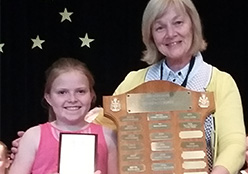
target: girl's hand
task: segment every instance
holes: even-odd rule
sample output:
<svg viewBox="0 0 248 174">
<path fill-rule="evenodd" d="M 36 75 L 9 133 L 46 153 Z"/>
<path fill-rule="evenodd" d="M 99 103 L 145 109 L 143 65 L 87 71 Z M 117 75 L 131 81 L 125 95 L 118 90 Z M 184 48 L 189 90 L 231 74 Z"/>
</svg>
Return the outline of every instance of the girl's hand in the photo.
<svg viewBox="0 0 248 174">
<path fill-rule="evenodd" d="M 101 174 L 101 172 L 102 171 L 98 170 L 93 174 Z"/>
</svg>

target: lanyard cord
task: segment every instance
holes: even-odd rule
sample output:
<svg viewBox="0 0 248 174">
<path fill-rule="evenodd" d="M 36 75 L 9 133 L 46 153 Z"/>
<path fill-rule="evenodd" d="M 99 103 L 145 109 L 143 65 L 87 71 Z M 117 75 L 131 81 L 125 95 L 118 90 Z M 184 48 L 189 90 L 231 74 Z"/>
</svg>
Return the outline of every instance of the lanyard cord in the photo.
<svg viewBox="0 0 248 174">
<path fill-rule="evenodd" d="M 190 61 L 189 68 L 186 76 L 182 84 L 181 85 L 181 86 L 186 87 L 187 83 L 188 77 L 190 73 L 193 68 L 195 61 L 195 57 L 192 57 Z M 163 64 L 161 64 L 160 79 L 161 81 L 163 78 Z"/>
</svg>

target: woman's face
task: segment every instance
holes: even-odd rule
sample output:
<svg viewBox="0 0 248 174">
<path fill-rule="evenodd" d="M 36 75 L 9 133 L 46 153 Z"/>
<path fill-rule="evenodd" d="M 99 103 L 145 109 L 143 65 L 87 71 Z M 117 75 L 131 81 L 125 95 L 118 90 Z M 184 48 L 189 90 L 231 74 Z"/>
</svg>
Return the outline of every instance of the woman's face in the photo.
<svg viewBox="0 0 248 174">
<path fill-rule="evenodd" d="M 171 5 L 165 12 L 162 16 L 155 20 L 152 26 L 152 34 L 155 44 L 160 52 L 169 59 L 182 59 L 185 57 L 189 57 L 189 51 L 191 47 L 193 38 L 192 27 L 192 23 L 188 14 L 179 9 L 176 9 L 174 5 Z"/>
<path fill-rule="evenodd" d="M 60 75 L 56 78 L 52 84 L 50 93 L 49 94 L 45 94 L 45 97 L 47 101 L 51 106 L 52 107 L 55 114 L 57 120 L 61 120 L 64 122 L 73 123 L 77 123 L 83 119 L 88 112 L 91 106 L 92 98 L 88 78 L 83 74 L 78 71 L 74 70 L 76 71 L 72 71 L 66 72 Z"/>
</svg>

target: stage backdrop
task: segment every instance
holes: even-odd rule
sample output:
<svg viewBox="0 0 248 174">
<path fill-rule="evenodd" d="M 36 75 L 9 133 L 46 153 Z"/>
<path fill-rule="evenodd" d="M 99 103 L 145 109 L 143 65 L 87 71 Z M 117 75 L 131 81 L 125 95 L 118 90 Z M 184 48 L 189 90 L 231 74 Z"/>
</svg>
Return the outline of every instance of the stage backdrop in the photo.
<svg viewBox="0 0 248 174">
<path fill-rule="evenodd" d="M 46 110 L 41 107 L 41 100 L 43 95 L 44 79 L 44 71 L 50 64 L 60 57 L 74 57 L 85 62 L 93 73 L 96 81 L 95 89 L 98 97 L 97 104 L 101 105 L 103 95 L 111 95 L 129 71 L 138 69 L 146 66 L 146 64 L 140 61 L 141 56 L 144 49 L 141 36 L 141 21 L 143 11 L 148 1 L 146 0 L 2 0 L 0 12 L 0 53 L 1 75 L 1 109 L 0 122 L 1 127 L 0 138 L 10 146 L 11 141 L 17 137 L 16 132 L 47 121 L 47 115 Z M 236 81 L 241 93 L 244 109 L 245 119 L 247 122 L 247 101 L 248 103 L 247 67 L 248 49 L 247 38 L 247 0 L 226 1 L 206 0 L 194 0 L 203 22 L 205 36 L 209 45 L 207 51 L 203 53 L 205 61 L 231 74 Z"/>
</svg>

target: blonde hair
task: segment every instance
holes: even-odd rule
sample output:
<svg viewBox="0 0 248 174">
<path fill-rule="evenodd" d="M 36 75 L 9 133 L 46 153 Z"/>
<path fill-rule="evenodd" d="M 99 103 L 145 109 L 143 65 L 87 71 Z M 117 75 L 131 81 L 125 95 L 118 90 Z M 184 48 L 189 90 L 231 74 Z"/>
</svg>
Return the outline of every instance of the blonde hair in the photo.
<svg viewBox="0 0 248 174">
<path fill-rule="evenodd" d="M 5 167 L 5 174 L 9 173 L 8 172 L 8 169 L 10 165 L 9 152 L 7 145 L 1 141 L 0 142 L 0 152 L 3 156 L 3 159 L 1 160 L 5 161 L 6 166 Z"/>
<path fill-rule="evenodd" d="M 6 144 L 1 141 L 0 142 L 0 146 L 4 147 L 3 148 L 3 150 L 2 151 L 5 157 L 8 158 L 9 154 L 8 148 Z"/>
<path fill-rule="evenodd" d="M 192 23 L 193 35 L 193 42 L 189 52 L 193 55 L 194 55 L 199 51 L 203 51 L 207 48 L 207 44 L 203 37 L 201 21 L 198 13 L 192 1 L 190 0 L 150 0 L 147 5 L 143 15 L 142 24 L 142 31 L 143 41 L 147 49 L 143 52 L 143 56 L 141 60 L 149 64 L 153 64 L 157 62 L 163 58 L 164 57 L 158 50 L 153 40 L 151 30 L 154 21 L 163 14 L 170 5 L 175 5 L 178 9 L 182 10 L 188 14 L 190 18 Z"/>
</svg>

